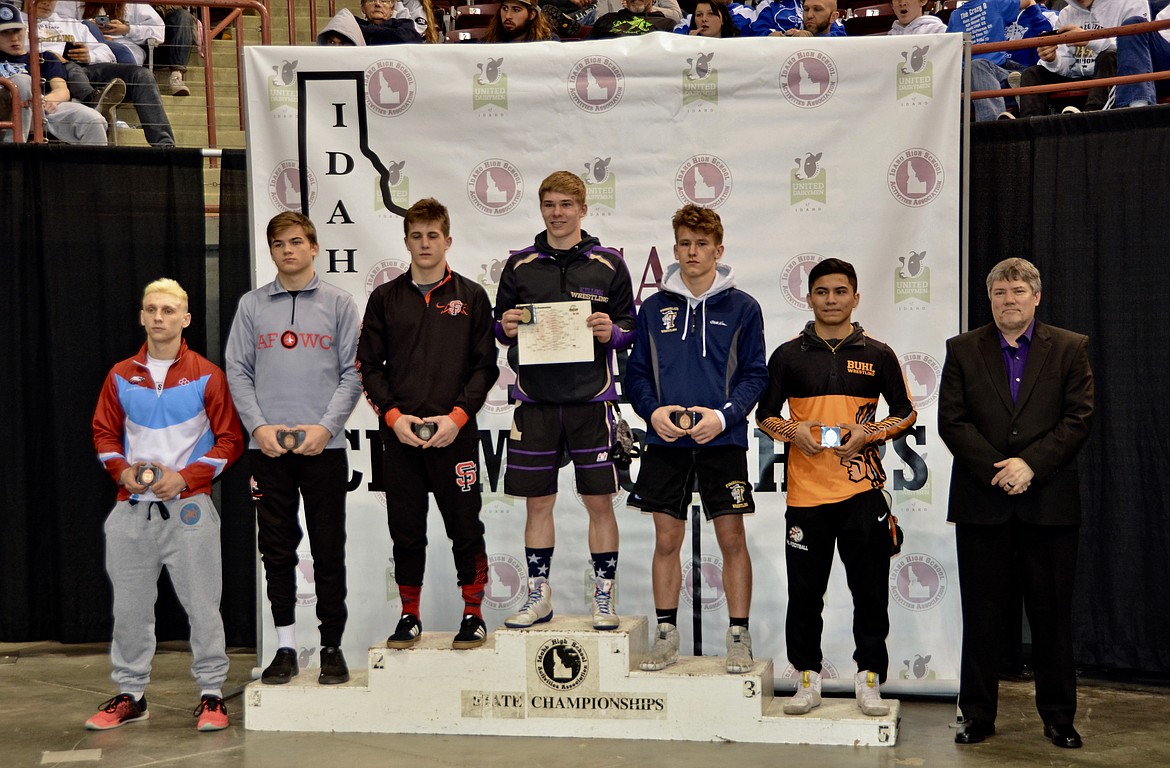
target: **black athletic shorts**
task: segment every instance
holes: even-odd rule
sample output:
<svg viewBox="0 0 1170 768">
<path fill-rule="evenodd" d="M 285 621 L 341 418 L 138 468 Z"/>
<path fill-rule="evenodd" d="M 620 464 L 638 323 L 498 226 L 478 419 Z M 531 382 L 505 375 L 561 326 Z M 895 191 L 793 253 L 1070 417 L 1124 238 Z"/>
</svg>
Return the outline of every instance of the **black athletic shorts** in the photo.
<svg viewBox="0 0 1170 768">
<path fill-rule="evenodd" d="M 585 495 L 609 495 L 618 491 L 618 476 L 609 455 L 613 440 L 613 425 L 608 404 L 603 402 L 559 405 L 521 402 L 514 411 L 512 427 L 508 442 L 508 462 L 505 474 L 505 492 L 514 496 L 529 497 L 547 496 L 557 492 L 557 481 L 562 458 L 567 453 L 574 465 L 578 493 Z"/>
<path fill-rule="evenodd" d="M 747 471 L 746 450 L 738 446 L 728 445 L 693 448 L 675 448 L 655 444 L 646 446 L 641 456 L 639 473 L 629 505 L 648 512 L 662 512 L 681 520 L 686 520 L 696 479 L 705 516 L 709 519 L 726 514 L 749 514 L 755 511 L 751 485 Z"/>
</svg>

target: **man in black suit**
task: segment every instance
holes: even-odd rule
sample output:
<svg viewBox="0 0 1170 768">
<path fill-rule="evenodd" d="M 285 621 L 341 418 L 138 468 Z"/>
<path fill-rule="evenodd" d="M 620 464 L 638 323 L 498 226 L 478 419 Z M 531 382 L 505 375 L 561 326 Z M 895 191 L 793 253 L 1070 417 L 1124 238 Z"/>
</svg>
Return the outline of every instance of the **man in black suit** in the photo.
<svg viewBox="0 0 1170 768">
<path fill-rule="evenodd" d="M 1043 720 L 1045 736 L 1062 748 L 1080 748 L 1082 741 L 1073 724 L 1077 701 L 1071 625 L 1072 599 L 1081 515 L 1077 456 L 1090 431 L 1094 391 L 1085 336 L 1038 322 L 1034 316 L 1041 297 L 1040 274 L 1030 262 L 1014 257 L 998 263 L 986 278 L 994 322 L 948 340 L 939 401 L 939 432 L 953 456 L 948 521 L 955 524 L 963 622 L 963 639 L 959 705 L 966 720 L 954 737 L 957 744 L 976 744 L 995 733 L 1000 645 L 1003 623 L 1019 581 L 1032 634 L 1037 707 Z"/>
</svg>

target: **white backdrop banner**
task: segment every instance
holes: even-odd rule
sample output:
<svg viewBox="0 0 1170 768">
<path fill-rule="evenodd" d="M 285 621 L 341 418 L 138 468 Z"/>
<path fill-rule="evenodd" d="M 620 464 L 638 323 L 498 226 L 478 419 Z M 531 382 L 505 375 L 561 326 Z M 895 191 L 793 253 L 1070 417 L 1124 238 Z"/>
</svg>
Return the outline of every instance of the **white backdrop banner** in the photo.
<svg viewBox="0 0 1170 768">
<path fill-rule="evenodd" d="M 256 284 L 275 277 L 263 230 L 272 214 L 305 206 L 318 227 L 322 250 L 316 267 L 325 279 L 352 292 L 361 313 L 372 289 L 408 268 L 399 214 L 420 197 L 435 196 L 452 211 L 452 268 L 479 281 L 493 298 L 504 260 L 543 230 L 536 190 L 551 170 L 570 169 L 587 183 L 589 209 L 584 228 L 627 258 L 638 303 L 649 295 L 672 255 L 671 215 L 688 201 L 718 210 L 726 229 L 724 258 L 764 310 L 768 351 L 796 334 L 811 315 L 805 303 L 807 272 L 821 258 L 842 257 L 857 266 L 862 300 L 854 318 L 899 353 L 919 411 L 918 426 L 884 450 L 887 485 L 907 538 L 890 571 L 890 691 L 925 692 L 957 689 L 960 620 L 953 538 L 944 521 L 949 458 L 935 431 L 937 393 L 945 339 L 958 330 L 959 112 L 961 41 L 959 35 L 842 39 L 708 39 L 657 33 L 627 40 L 513 45 L 405 45 L 375 48 L 250 47 L 245 50 L 247 129 Z M 344 650 L 360 666 L 367 646 L 384 640 L 399 618 L 375 414 L 361 401 L 348 425 L 352 477 L 348 511 L 349 622 Z M 775 657 L 779 688 L 792 675 L 784 649 L 785 449 L 757 431 L 750 457 L 758 512 L 746 521 L 755 577 L 751 628 L 757 657 Z M 501 355 L 501 378 L 480 415 L 485 526 L 491 567 L 484 616 L 493 629 L 524 600 L 524 502 L 501 492 L 510 410 L 506 386 L 514 380 Z M 685 548 L 680 627 L 685 647 L 722 656 L 726 621 L 720 556 L 711 527 L 703 522 Z M 556 509 L 557 547 L 551 579 L 557 613 L 588 613 L 592 579 L 586 541 L 586 514 L 565 468 Z M 624 492 L 615 501 L 622 538 L 618 577 L 618 614 L 654 616 L 649 579 L 654 529 L 649 518 L 626 506 Z M 462 606 L 440 517 L 432 508 L 422 622 L 427 630 L 456 630 Z M 825 601 L 824 666 L 828 687 L 843 687 L 853 673 L 850 596 L 838 561 Z M 298 639 L 304 662 L 313 663 L 317 642 L 311 560 L 306 540 L 299 575 Z M 262 654 L 274 651 L 275 632 L 265 608 Z M 691 622 L 693 564 L 698 563 L 700 606 Z"/>
</svg>

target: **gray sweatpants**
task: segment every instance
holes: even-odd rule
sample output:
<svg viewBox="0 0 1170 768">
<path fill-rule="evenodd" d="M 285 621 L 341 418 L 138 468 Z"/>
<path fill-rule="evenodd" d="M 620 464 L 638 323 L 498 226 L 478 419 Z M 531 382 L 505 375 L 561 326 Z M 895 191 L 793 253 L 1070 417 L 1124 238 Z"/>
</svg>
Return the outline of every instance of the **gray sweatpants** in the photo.
<svg viewBox="0 0 1170 768">
<path fill-rule="evenodd" d="M 46 132 L 64 143 L 107 146 L 107 122 L 96 110 L 78 103 L 67 102 L 57 105 L 55 112 L 44 116 L 44 124 Z M 17 74 L 9 78 L 17 87 L 22 101 L 27 103 L 31 97 L 31 78 L 26 74 Z M 32 127 L 32 109 L 26 106 L 22 111 L 22 129 L 30 134 Z M 6 129 L 0 132 L 0 141 L 12 141 L 12 130 Z"/>
<path fill-rule="evenodd" d="M 117 502 L 105 523 L 107 572 L 113 587 L 114 632 L 111 648 L 112 679 L 123 693 L 142 693 L 150 681 L 151 663 L 156 647 L 154 610 L 161 567 L 166 567 L 178 597 L 190 620 L 190 641 L 193 657 L 191 673 L 202 690 L 222 688 L 229 669 L 220 605 L 222 581 L 219 513 L 206 494 L 164 502 Z M 165 519 L 161 509 L 165 508 L 169 519 Z"/>
</svg>

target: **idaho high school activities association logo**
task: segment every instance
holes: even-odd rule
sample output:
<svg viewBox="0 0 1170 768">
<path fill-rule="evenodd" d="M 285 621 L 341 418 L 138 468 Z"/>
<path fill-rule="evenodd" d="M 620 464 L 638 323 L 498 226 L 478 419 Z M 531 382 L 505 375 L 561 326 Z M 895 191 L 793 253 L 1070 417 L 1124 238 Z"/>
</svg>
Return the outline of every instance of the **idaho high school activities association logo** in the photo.
<svg viewBox="0 0 1170 768">
<path fill-rule="evenodd" d="M 698 571 L 698 586 L 701 608 L 703 612 L 719 610 L 726 604 L 726 595 L 722 579 L 723 563 L 719 557 L 702 554 Z M 690 561 L 683 566 L 680 596 L 688 606 L 692 606 L 695 592 L 695 571 Z"/>
<path fill-rule="evenodd" d="M 619 66 L 611 58 L 599 56 L 588 56 L 578 61 L 571 70 L 567 79 L 567 85 L 570 98 L 577 107 L 589 113 L 600 113 L 610 110 L 621 101 L 625 89 L 624 76 Z"/>
<path fill-rule="evenodd" d="M 296 567 L 296 606 L 301 607 L 312 606 L 316 604 L 314 561 L 310 553 L 298 553 L 298 563 Z"/>
<path fill-rule="evenodd" d="M 718 70 L 713 67 L 711 63 L 715 53 L 698 52 L 693 56 L 686 59 L 687 66 L 682 72 L 682 87 L 683 107 L 693 104 L 697 107 L 710 105 L 716 105 L 718 101 Z"/>
<path fill-rule="evenodd" d="M 409 268 L 409 263 L 399 259 L 387 259 L 379 262 L 368 272 L 365 282 L 367 297 L 378 287 L 395 279 L 406 272 Z"/>
<path fill-rule="evenodd" d="M 834 664 L 829 659 L 822 659 L 822 663 L 820 673 L 823 679 L 839 679 L 840 675 Z M 780 673 L 779 678 L 783 680 L 795 680 L 799 678 L 800 672 L 793 667 L 792 664 L 787 664 Z"/>
<path fill-rule="evenodd" d="M 301 212 L 301 177 L 297 162 L 293 159 L 280 162 L 270 175 L 268 187 L 271 202 L 277 208 L 283 211 Z M 317 191 L 317 185 L 314 173 L 310 169 L 307 175 L 309 187 L 309 202 L 310 206 L 315 202 Z"/>
<path fill-rule="evenodd" d="M 930 46 L 916 46 L 901 52 L 901 58 L 895 66 L 896 96 L 898 101 L 910 98 L 909 104 L 926 104 L 933 96 L 933 66 L 927 57 Z"/>
<path fill-rule="evenodd" d="M 580 175 L 586 186 L 586 202 L 590 209 L 590 214 L 604 213 L 608 212 L 599 210 L 598 206 L 607 208 L 611 211 L 616 210 L 616 176 L 610 168 L 612 157 L 601 158 L 596 156 L 584 164 L 585 172 Z"/>
<path fill-rule="evenodd" d="M 688 203 L 710 208 L 717 208 L 728 200 L 732 190 L 732 177 L 729 168 L 719 157 L 712 155 L 695 155 L 685 161 L 679 168 L 675 176 L 675 186 L 678 197 L 684 204 Z"/>
<path fill-rule="evenodd" d="M 369 66 L 365 72 L 367 103 L 371 111 L 384 117 L 395 117 L 404 113 L 411 107 L 415 98 L 415 77 L 412 72 L 406 65 L 394 60 L 381 60 Z"/>
<path fill-rule="evenodd" d="M 930 268 L 924 264 L 928 252 L 923 251 L 909 251 L 906 255 L 898 257 L 898 264 L 894 269 L 894 298 L 895 304 L 900 304 L 909 300 L 913 299 L 912 305 L 918 308 L 930 302 Z"/>
<path fill-rule="evenodd" d="M 910 353 L 900 356 L 900 362 L 916 409 L 920 411 L 934 404 L 938 396 L 941 377 L 941 367 L 935 358 L 925 353 Z"/>
<path fill-rule="evenodd" d="M 827 171 L 822 162 L 822 152 L 806 152 L 803 157 L 795 157 L 795 167 L 790 172 L 790 204 L 799 212 L 822 210 L 827 202 Z"/>
<path fill-rule="evenodd" d="M 517 378 L 515 372 L 509 364 L 507 358 L 507 352 L 503 349 L 499 349 L 497 356 L 499 375 L 496 382 L 488 393 L 483 408 L 485 412 L 493 414 L 506 413 L 514 409 L 515 403 L 509 401 L 509 388 L 516 383 Z"/>
<path fill-rule="evenodd" d="M 410 194 L 410 179 L 404 172 L 407 161 L 395 161 L 386 162 L 387 170 L 385 180 L 390 192 L 391 202 L 404 209 L 410 207 L 412 200 Z M 374 193 L 374 210 L 379 213 L 388 214 L 390 210 L 386 207 L 382 191 L 382 179 L 376 177 L 373 181 Z"/>
<path fill-rule="evenodd" d="M 484 214 L 495 216 L 504 215 L 516 208 L 523 196 L 523 179 L 517 168 L 510 162 L 500 159 L 489 159 L 476 166 L 468 177 L 467 186 L 467 194 L 473 205 Z"/>
<path fill-rule="evenodd" d="M 504 57 L 495 58 L 487 57 L 485 61 L 476 63 L 477 72 L 472 77 L 472 110 L 486 115 L 498 115 L 508 109 L 508 79 L 502 68 Z"/>
<path fill-rule="evenodd" d="M 499 610 L 507 610 L 518 606 L 527 595 L 527 570 L 520 560 L 509 554 L 493 554 L 488 557 L 488 582 L 485 589 L 483 604 L 489 608 Z"/>
<path fill-rule="evenodd" d="M 947 591 L 947 574 L 938 561 L 929 555 L 918 553 L 912 553 L 901 556 L 891 567 L 890 576 L 890 592 L 895 601 L 904 608 L 915 612 L 929 610 L 939 603 Z"/>
<path fill-rule="evenodd" d="M 267 78 L 268 107 L 271 113 L 280 113 L 286 116 L 296 116 L 298 105 L 297 60 L 283 60 L 281 64 L 272 66 L 273 74 Z"/>
<path fill-rule="evenodd" d="M 779 79 L 780 90 L 787 101 L 800 108 L 809 109 L 819 107 L 831 98 L 837 87 L 837 67 L 830 57 L 818 51 L 804 50 L 791 55 L 785 62 L 780 72 Z"/>
<path fill-rule="evenodd" d="M 580 685 L 588 676 L 590 664 L 588 656 L 582 645 L 570 638 L 556 638 L 545 642 L 537 651 L 535 661 L 537 676 L 547 686 L 555 690 L 564 691 L 570 690 Z"/>
<path fill-rule="evenodd" d="M 903 205 L 914 208 L 925 206 L 932 202 L 938 195 L 943 187 L 944 175 L 942 164 L 932 152 L 919 148 L 904 150 L 891 164 L 887 173 L 887 182 L 890 193 Z"/>
<path fill-rule="evenodd" d="M 825 257 L 816 253 L 802 253 L 790 260 L 782 270 L 780 280 L 780 289 L 786 300 L 793 307 L 800 310 L 808 310 L 807 294 L 808 276 L 812 268 Z"/>
</svg>

